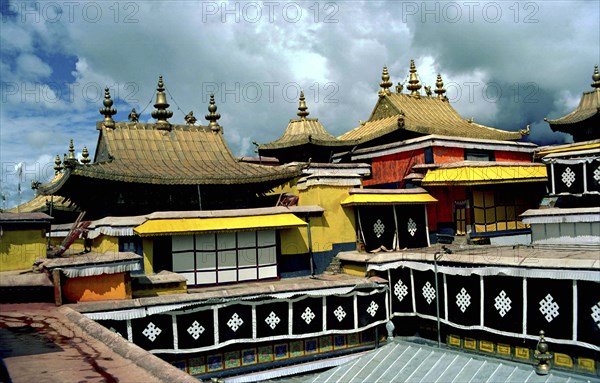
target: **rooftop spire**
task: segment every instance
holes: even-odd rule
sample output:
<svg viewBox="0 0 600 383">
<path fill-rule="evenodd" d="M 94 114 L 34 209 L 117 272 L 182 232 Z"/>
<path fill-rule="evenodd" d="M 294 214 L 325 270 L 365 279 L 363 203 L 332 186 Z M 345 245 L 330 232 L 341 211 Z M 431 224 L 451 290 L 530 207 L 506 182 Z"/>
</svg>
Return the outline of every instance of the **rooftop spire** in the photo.
<svg viewBox="0 0 600 383">
<path fill-rule="evenodd" d="M 417 74 L 416 66 L 415 65 L 414 60 L 411 59 L 410 64 L 410 69 L 409 84 L 406 88 L 411 91 L 410 95 L 413 96 L 420 96 L 419 90 L 421 87 Z"/>
<path fill-rule="evenodd" d="M 209 126 L 214 132 L 218 132 L 221 129 L 217 121 L 221 118 L 220 114 L 216 113 L 217 109 L 216 102 L 215 104 L 214 94 L 211 94 L 208 108 L 209 114 L 205 115 L 206 120 L 210 121 L 209 122 Z"/>
<path fill-rule="evenodd" d="M 442 80 L 441 74 L 437 73 L 436 89 L 433 91 L 437 94 L 437 98 L 441 99 L 445 99 L 445 97 L 444 95 L 446 91 L 443 87 L 444 84 Z"/>
<path fill-rule="evenodd" d="M 171 126 L 167 119 L 173 116 L 173 112 L 167 109 L 171 105 L 167 103 L 164 85 L 162 74 L 159 78 L 156 97 L 156 103 L 154 104 L 155 110 L 151 113 L 152 117 L 157 120 L 156 124 L 158 129 L 170 130 Z"/>
<path fill-rule="evenodd" d="M 108 128 L 114 128 L 114 121 L 111 117 L 117 113 L 116 109 L 112 108 L 113 102 L 110 96 L 110 92 L 108 87 L 105 87 L 105 93 L 103 103 L 104 107 L 99 110 L 100 114 L 104 115 L 103 125 Z"/>
<path fill-rule="evenodd" d="M 81 161 L 84 164 L 88 164 L 92 161 L 89 158 L 89 152 L 86 146 L 84 146 L 82 152 L 82 157 L 83 157 Z"/>
<path fill-rule="evenodd" d="M 54 163 L 55 161 L 54 171 L 55 169 L 55 174 L 57 174 L 64 168 L 61 166 L 61 162 L 62 163 L 58 154 L 57 154 Z"/>
<path fill-rule="evenodd" d="M 128 116 L 129 121 L 135 123 L 137 123 L 139 120 L 139 115 L 136 111 L 135 108 L 132 108 L 132 110 Z"/>
<path fill-rule="evenodd" d="M 305 101 L 305 98 L 303 90 L 301 90 L 299 100 L 299 105 L 298 110 L 299 110 L 297 114 L 300 118 L 301 120 L 305 120 L 308 115 L 309 115 L 308 108 Z"/>
<path fill-rule="evenodd" d="M 390 90 L 389 89 L 393 84 L 390 80 L 390 76 L 388 72 L 387 66 L 384 65 L 382 75 L 382 81 L 380 84 L 381 89 L 379 93 L 381 95 L 387 94 L 391 94 Z"/>
<path fill-rule="evenodd" d="M 595 65 L 594 73 L 593 74 L 592 78 L 594 82 L 591 85 L 593 88 L 600 89 L 600 74 L 598 69 L 598 65 Z"/>
</svg>

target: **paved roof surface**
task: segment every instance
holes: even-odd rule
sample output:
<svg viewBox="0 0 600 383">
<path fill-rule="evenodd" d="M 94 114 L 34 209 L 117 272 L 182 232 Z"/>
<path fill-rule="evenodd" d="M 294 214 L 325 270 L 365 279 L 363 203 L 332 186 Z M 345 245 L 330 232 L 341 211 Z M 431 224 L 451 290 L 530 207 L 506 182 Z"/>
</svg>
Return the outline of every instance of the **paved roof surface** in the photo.
<svg viewBox="0 0 600 383">
<path fill-rule="evenodd" d="M 541 376 L 536 374 L 532 365 L 504 360 L 467 353 L 459 351 L 402 341 L 393 341 L 388 344 L 347 363 L 324 372 L 315 377 L 308 378 L 305 382 L 323 383 L 328 382 L 363 383 L 386 382 L 384 383 L 403 382 L 513 382 L 517 383 L 534 382 L 568 382 L 572 383 L 585 382 L 600 382 L 597 378 L 553 370 L 546 376 Z"/>
</svg>

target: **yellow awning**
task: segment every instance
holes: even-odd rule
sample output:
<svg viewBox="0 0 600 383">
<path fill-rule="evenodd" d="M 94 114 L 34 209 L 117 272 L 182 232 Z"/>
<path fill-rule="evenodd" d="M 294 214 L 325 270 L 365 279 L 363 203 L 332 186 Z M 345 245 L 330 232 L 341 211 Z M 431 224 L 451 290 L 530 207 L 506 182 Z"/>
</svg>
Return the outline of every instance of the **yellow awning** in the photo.
<svg viewBox="0 0 600 383">
<path fill-rule="evenodd" d="M 141 236 L 155 236 L 176 235 L 209 232 L 237 231 L 252 230 L 279 229 L 304 226 L 308 225 L 302 220 L 289 212 L 285 214 L 273 214 L 249 216 L 208 218 L 189 218 L 167 219 L 157 219 L 149 220 L 134 228 L 134 232 Z"/>
<path fill-rule="evenodd" d="M 504 183 L 539 182 L 543 182 L 547 181 L 546 165 L 541 164 L 533 166 L 465 166 L 449 168 L 430 169 L 420 184 L 424 186 L 467 185 L 499 184 Z"/>
<path fill-rule="evenodd" d="M 550 148 L 547 150 L 541 151 L 537 153 L 537 157 L 543 157 L 549 154 L 556 153 L 571 151 L 579 151 L 596 149 L 600 149 L 600 143 L 590 143 L 579 145 L 571 145 L 564 147 L 554 148 Z"/>
<path fill-rule="evenodd" d="M 408 193 L 402 194 L 383 194 L 357 193 L 349 196 L 341 202 L 341 206 L 364 205 L 380 205 L 403 204 L 413 204 L 434 203 L 438 201 L 428 193 L 416 193 L 412 194 Z"/>
</svg>

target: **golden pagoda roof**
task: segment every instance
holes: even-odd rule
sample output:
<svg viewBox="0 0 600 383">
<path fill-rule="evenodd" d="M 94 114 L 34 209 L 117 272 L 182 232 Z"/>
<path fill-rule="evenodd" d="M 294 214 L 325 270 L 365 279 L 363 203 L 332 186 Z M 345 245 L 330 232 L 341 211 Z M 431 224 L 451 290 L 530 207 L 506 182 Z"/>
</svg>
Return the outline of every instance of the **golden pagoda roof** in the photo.
<svg viewBox="0 0 600 383">
<path fill-rule="evenodd" d="M 8 213 L 24 213 L 47 212 L 49 209 L 49 205 L 51 200 L 49 196 L 41 195 L 34 196 L 34 198 L 15 207 L 5 210 Z M 54 195 L 52 198 L 53 210 L 70 211 L 76 211 L 79 209 L 75 203 L 65 197 Z"/>
<path fill-rule="evenodd" d="M 576 109 L 570 113 L 562 117 L 553 120 L 545 119 L 550 125 L 553 130 L 558 130 L 552 125 L 564 125 L 580 123 L 596 115 L 600 115 L 600 88 L 596 88 L 595 90 L 588 92 L 584 92 Z"/>
<path fill-rule="evenodd" d="M 368 121 L 356 128 L 338 137 L 341 140 L 359 140 L 360 143 L 367 142 L 397 130 L 404 130 L 425 135 L 434 134 L 438 135 L 499 140 L 517 140 L 522 138 L 524 132 L 514 132 L 496 129 L 467 120 L 461 117 L 446 99 L 433 96 L 417 96 L 399 93 L 380 93 L 380 97 Z"/>
</svg>

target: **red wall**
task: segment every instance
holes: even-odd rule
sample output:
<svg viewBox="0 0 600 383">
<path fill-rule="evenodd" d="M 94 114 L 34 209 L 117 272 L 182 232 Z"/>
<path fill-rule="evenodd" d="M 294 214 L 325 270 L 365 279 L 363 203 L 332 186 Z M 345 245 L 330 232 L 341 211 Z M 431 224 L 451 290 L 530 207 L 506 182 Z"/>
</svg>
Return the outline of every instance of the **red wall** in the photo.
<svg viewBox="0 0 600 383">
<path fill-rule="evenodd" d="M 402 180 L 404 176 L 410 173 L 410 168 L 415 165 L 424 163 L 424 158 L 423 149 L 416 149 L 416 150 L 373 158 L 371 170 L 372 172 L 372 178 L 364 181 L 363 185 L 368 186 L 386 183 L 398 182 Z"/>
<path fill-rule="evenodd" d="M 466 186 L 440 186 L 438 187 L 428 187 L 427 189 L 432 196 L 438 200 L 438 202 L 434 204 L 428 205 L 427 211 L 428 213 L 428 225 L 430 231 L 437 231 L 437 223 L 440 222 L 448 223 L 454 221 L 453 213 L 454 201 L 459 200 L 466 200 Z"/>
<path fill-rule="evenodd" d="M 495 158 L 497 162 L 532 162 L 532 154 L 530 153 L 519 152 L 499 151 L 495 151 Z"/>
<path fill-rule="evenodd" d="M 443 147 L 438 146 L 434 147 L 433 146 L 434 161 L 436 164 L 451 163 L 455 162 L 464 161 L 464 148 Z"/>
</svg>

